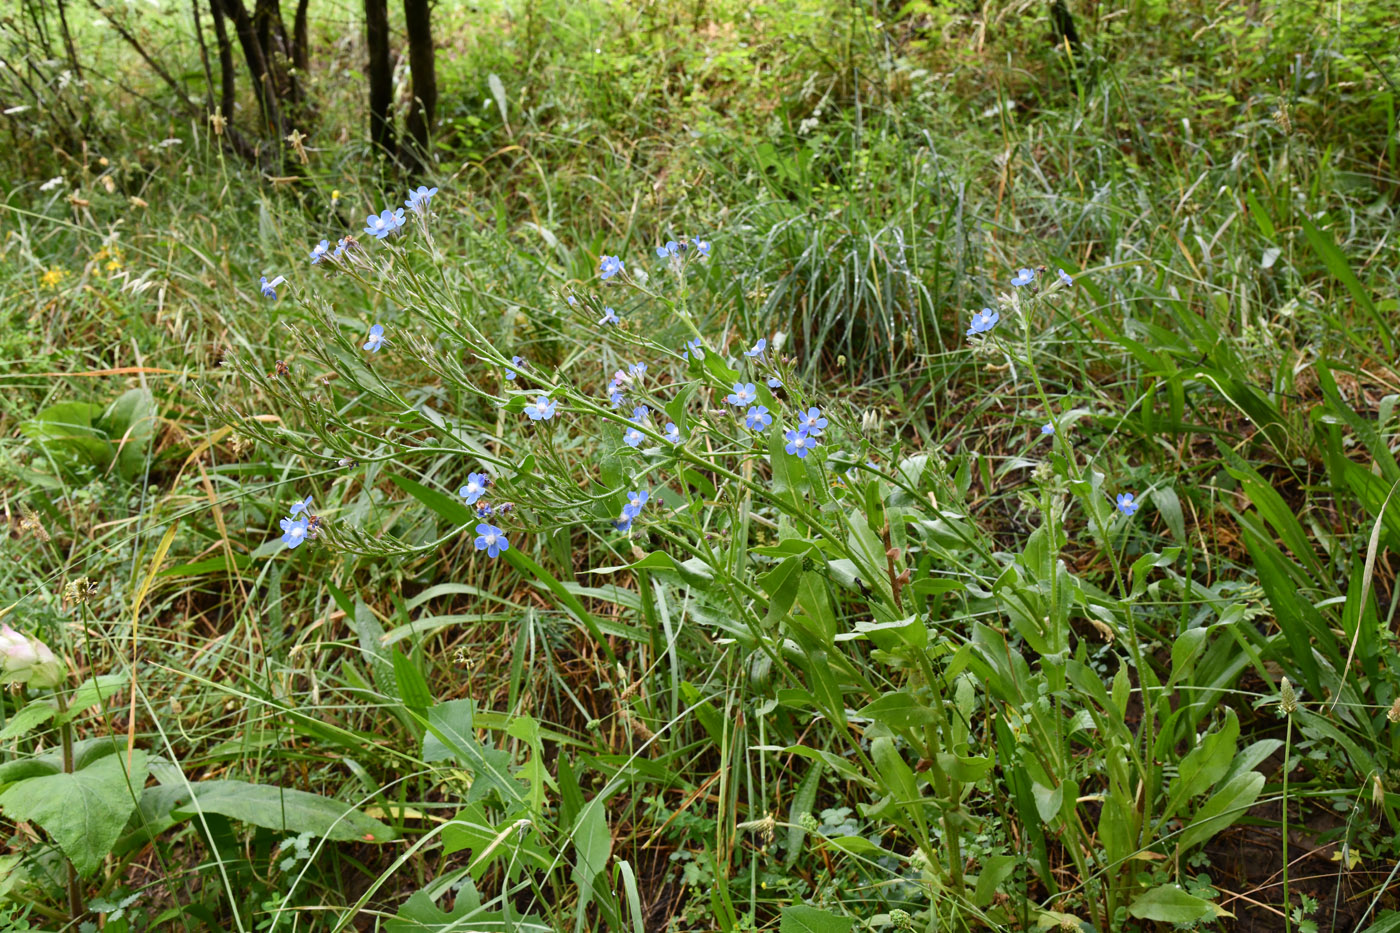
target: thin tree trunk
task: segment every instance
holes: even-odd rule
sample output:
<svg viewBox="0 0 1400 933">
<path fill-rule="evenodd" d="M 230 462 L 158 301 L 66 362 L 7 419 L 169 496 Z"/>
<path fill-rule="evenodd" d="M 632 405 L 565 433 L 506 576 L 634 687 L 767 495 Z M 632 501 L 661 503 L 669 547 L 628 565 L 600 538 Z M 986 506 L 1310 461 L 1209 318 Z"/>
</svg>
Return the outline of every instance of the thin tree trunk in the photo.
<svg viewBox="0 0 1400 933">
<path fill-rule="evenodd" d="M 199 13 L 199 0 L 191 0 L 191 8 L 193 24 L 202 65 L 206 79 L 206 110 L 211 114 L 215 111 L 214 94 L 214 81 L 208 51 L 203 32 L 202 23 Z"/>
<path fill-rule="evenodd" d="M 66 17 L 65 0 L 58 0 L 57 7 L 62 37 L 68 54 L 70 66 L 76 80 L 81 81 L 83 76 Z"/>
<path fill-rule="evenodd" d="M 293 63 L 298 70 L 304 74 L 309 70 L 308 12 L 309 0 L 299 0 L 294 21 L 292 56 Z"/>
<path fill-rule="evenodd" d="M 387 0 L 364 0 L 370 108 L 370 136 L 375 147 L 385 154 L 393 155 L 394 129 L 391 113 L 392 99 L 392 75 L 390 59 Z"/>
<path fill-rule="evenodd" d="M 224 5 L 224 10 L 233 22 L 243 50 L 246 63 L 254 83 L 254 90 L 266 128 L 270 129 L 279 141 L 286 135 L 281 114 L 273 76 L 270 71 L 254 25 L 241 0 L 220 0 Z"/>
<path fill-rule="evenodd" d="M 412 161 L 418 165 L 431 160 L 430 136 L 436 113 L 437 95 L 435 68 L 435 55 L 432 36 L 429 0 L 404 0 L 404 5 L 413 91 L 413 98 L 406 121 L 406 129 L 415 150 Z"/>
<path fill-rule="evenodd" d="M 232 121 L 234 116 L 236 71 L 232 47 L 219 0 L 209 0 L 210 8 L 215 30 L 220 70 L 220 97 L 219 112 L 227 127 Z"/>
</svg>

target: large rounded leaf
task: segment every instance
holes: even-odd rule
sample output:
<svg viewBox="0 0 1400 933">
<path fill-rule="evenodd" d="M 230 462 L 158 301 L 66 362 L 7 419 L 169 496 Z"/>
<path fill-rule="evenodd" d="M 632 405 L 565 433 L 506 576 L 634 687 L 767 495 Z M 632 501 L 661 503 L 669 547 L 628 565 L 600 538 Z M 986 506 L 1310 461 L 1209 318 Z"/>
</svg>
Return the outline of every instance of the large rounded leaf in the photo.
<svg viewBox="0 0 1400 933">
<path fill-rule="evenodd" d="M 236 820 L 287 833 L 309 832 L 316 836 L 337 841 L 383 842 L 395 838 L 395 830 L 342 802 L 307 792 L 233 780 L 193 783 L 194 799 L 176 808 L 171 814 L 179 818 L 192 818 L 200 811 L 218 813 Z"/>
</svg>

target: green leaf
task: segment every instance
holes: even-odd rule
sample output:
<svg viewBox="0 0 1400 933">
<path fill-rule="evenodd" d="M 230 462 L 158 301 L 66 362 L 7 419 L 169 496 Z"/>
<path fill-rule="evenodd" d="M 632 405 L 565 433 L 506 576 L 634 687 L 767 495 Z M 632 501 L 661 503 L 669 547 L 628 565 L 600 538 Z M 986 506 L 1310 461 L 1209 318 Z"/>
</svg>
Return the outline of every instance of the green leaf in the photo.
<svg viewBox="0 0 1400 933">
<path fill-rule="evenodd" d="M 218 813 L 233 819 L 281 832 L 298 834 L 304 832 L 335 841 L 386 842 L 396 837 L 396 832 L 388 826 L 337 800 L 303 791 L 230 779 L 193 783 L 194 798 L 174 810 L 172 814 L 181 819 L 195 817 L 199 812 Z"/>
<path fill-rule="evenodd" d="M 580 892 L 580 916 L 584 905 L 593 898 L 595 893 L 603 894 L 607 891 L 594 892 L 594 882 L 603 873 L 611 852 L 612 839 L 607 821 L 603 797 L 601 795 L 588 802 L 582 811 L 573 829 L 573 845 L 576 858 L 572 877 Z"/>
<path fill-rule="evenodd" d="M 461 767 L 471 772 L 474 779 L 468 795 L 469 802 L 480 800 L 493 789 L 499 792 L 501 800 L 508 805 L 524 801 L 526 796 L 523 786 L 510 772 L 510 755 L 503 750 L 485 746 L 475 738 L 473 722 L 473 700 L 463 699 L 438 704 L 428 709 L 422 756 L 427 763 L 451 758 Z"/>
<path fill-rule="evenodd" d="M 1134 918 L 1161 922 L 1185 924 L 1229 914 L 1210 901 L 1190 894 L 1175 884 L 1165 884 L 1148 890 L 1133 901 L 1128 910 Z"/>
<path fill-rule="evenodd" d="M 29 778 L 12 786 L 0 795 L 0 805 L 11 819 L 35 822 L 45 829 L 68 857 L 80 875 L 88 876 L 94 873 L 112 847 L 135 808 L 147 775 L 146 753 L 140 750 L 132 752 L 130 783 L 125 771 L 125 754 L 111 754 L 98 759 L 81 771 Z"/>
<path fill-rule="evenodd" d="M 1318 229 L 1305 215 L 1299 219 L 1308 243 L 1323 262 L 1330 274 L 1343 284 L 1354 300 L 1373 320 L 1376 326 L 1376 334 L 1380 337 L 1387 356 L 1393 353 L 1393 346 L 1388 322 L 1379 314 L 1369 292 L 1352 271 L 1345 255 L 1327 231 Z"/>
<path fill-rule="evenodd" d="M 0 732 L 0 741 L 12 739 L 26 734 L 55 716 L 56 710 L 52 704 L 45 700 L 36 700 L 26 706 L 13 716 Z"/>
<path fill-rule="evenodd" d="M 794 905 L 782 908 L 779 933 L 850 933 L 853 925 L 852 918 L 842 917 L 808 905 Z"/>
<path fill-rule="evenodd" d="M 67 712 L 58 714 L 54 717 L 60 723 L 72 719 L 93 706 L 115 695 L 128 680 L 127 675 L 115 674 L 107 674 L 88 679 L 78 686 L 69 699 Z"/>
<path fill-rule="evenodd" d="M 933 710 L 905 691 L 896 691 L 885 694 L 860 710 L 859 715 L 887 725 L 894 729 L 901 730 L 934 724 L 938 718 Z"/>
<path fill-rule="evenodd" d="M 392 666 L 402 699 L 407 708 L 421 715 L 434 702 L 424 675 L 413 661 L 395 648 L 391 650 Z"/>
<path fill-rule="evenodd" d="M 1258 798 L 1265 784 L 1265 776 L 1258 771 L 1248 771 L 1233 778 L 1203 804 L 1181 835 L 1178 842 L 1181 851 L 1208 840 L 1243 816 Z"/>
<path fill-rule="evenodd" d="M 478 520 L 474 512 L 458 499 L 397 474 L 390 474 L 389 479 L 402 490 L 417 500 L 449 524 L 460 527 L 475 524 Z"/>
<path fill-rule="evenodd" d="M 991 904 L 996 894 L 1002 887 L 1014 870 L 1019 858 L 1013 855 L 998 855 L 987 858 L 977 879 L 974 900 L 977 906 L 985 907 Z"/>
</svg>

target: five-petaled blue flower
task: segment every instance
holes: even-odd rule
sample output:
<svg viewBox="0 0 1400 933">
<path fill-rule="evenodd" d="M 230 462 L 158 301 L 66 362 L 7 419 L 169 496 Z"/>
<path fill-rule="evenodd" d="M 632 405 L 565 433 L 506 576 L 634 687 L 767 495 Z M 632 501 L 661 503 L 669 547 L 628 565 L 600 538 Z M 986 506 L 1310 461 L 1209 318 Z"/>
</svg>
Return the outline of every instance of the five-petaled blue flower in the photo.
<svg viewBox="0 0 1400 933">
<path fill-rule="evenodd" d="M 328 240 L 322 239 L 310 252 L 311 264 L 318 264 L 328 256 L 330 249 Z"/>
<path fill-rule="evenodd" d="M 644 362 L 638 362 L 630 365 L 628 371 L 629 375 L 635 378 L 639 379 L 643 377 L 647 370 L 647 364 Z"/>
<path fill-rule="evenodd" d="M 280 521 L 280 526 L 283 530 L 282 541 L 287 548 L 295 548 L 306 539 L 308 528 L 308 519 L 304 517 L 299 519 L 291 518 L 285 518 Z"/>
<path fill-rule="evenodd" d="M 745 413 L 745 426 L 751 430 L 758 431 L 771 425 L 773 420 L 766 406 L 759 405 L 749 408 Z"/>
<path fill-rule="evenodd" d="M 474 543 L 476 551 L 485 550 L 490 558 L 495 558 L 501 553 L 509 549 L 509 545 L 502 528 L 482 522 L 475 527 L 478 534 Z"/>
<path fill-rule="evenodd" d="M 459 489 L 458 495 L 464 499 L 467 505 L 475 504 L 487 490 L 490 484 L 489 477 L 484 473 L 469 473 L 467 484 Z"/>
<path fill-rule="evenodd" d="M 282 284 L 286 281 L 284 277 L 280 275 L 269 281 L 264 275 L 260 281 L 260 289 L 262 294 L 269 299 L 273 300 L 277 299 L 276 287 Z"/>
<path fill-rule="evenodd" d="M 984 308 L 981 312 L 974 314 L 966 335 L 969 338 L 977 334 L 988 332 L 999 322 L 999 313 L 989 308 Z"/>
<path fill-rule="evenodd" d="M 312 502 L 312 497 L 308 496 L 302 500 L 294 501 L 291 506 L 290 514 L 293 518 L 302 512 L 307 512 L 309 515 Z"/>
<path fill-rule="evenodd" d="M 365 233 L 382 240 L 403 226 L 404 220 L 404 212 L 402 208 L 396 210 L 386 209 L 378 215 L 369 215 L 366 220 Z"/>
<path fill-rule="evenodd" d="M 534 403 L 526 406 L 525 413 L 533 421 L 550 420 L 555 414 L 557 403 L 552 401 L 546 396 L 540 395 Z"/>
<path fill-rule="evenodd" d="M 771 376 L 767 381 L 768 388 L 782 388 L 782 380 L 775 376 Z"/>
<path fill-rule="evenodd" d="M 681 440 L 679 429 L 674 423 L 668 423 L 665 427 L 663 434 L 664 438 L 672 444 L 678 444 Z"/>
<path fill-rule="evenodd" d="M 685 351 L 683 351 L 683 358 L 700 360 L 704 359 L 705 354 L 701 338 L 697 337 L 687 342 Z"/>
<path fill-rule="evenodd" d="M 1029 268 L 1021 268 L 1011 280 L 1012 285 L 1018 287 L 1030 284 L 1034 280 L 1035 272 Z"/>
<path fill-rule="evenodd" d="M 1054 435 L 1056 432 L 1053 422 L 1048 422 L 1041 426 L 1041 435 Z"/>
<path fill-rule="evenodd" d="M 523 368 L 525 361 L 522 357 L 517 355 L 512 357 L 512 364 L 519 368 Z M 514 380 L 518 374 L 515 371 L 508 369 L 505 372 L 505 378 L 508 380 Z"/>
<path fill-rule="evenodd" d="M 819 408 L 813 407 L 799 417 L 799 427 L 808 434 L 814 436 L 820 435 L 829 422 L 827 418 L 823 417 Z"/>
<path fill-rule="evenodd" d="M 645 422 L 651 410 L 645 405 L 641 405 L 634 408 L 633 415 L 631 420 L 639 425 Z"/>
<path fill-rule="evenodd" d="M 699 239 L 695 239 L 693 243 L 695 249 L 697 253 L 702 260 L 708 259 L 710 254 L 711 244 L 707 241 Z"/>
<path fill-rule="evenodd" d="M 625 400 L 625 396 L 619 387 L 614 386 L 610 391 L 609 395 L 609 399 L 613 408 L 621 407 Z"/>
<path fill-rule="evenodd" d="M 635 448 L 639 447 L 644 438 L 644 434 L 634 426 L 628 428 L 624 433 L 623 439 L 625 444 L 630 447 Z"/>
<path fill-rule="evenodd" d="M 746 407 L 756 399 L 756 386 L 752 383 L 735 383 L 731 394 L 727 396 L 725 400 L 736 407 Z"/>
<path fill-rule="evenodd" d="M 767 343 L 766 338 L 760 338 L 751 349 L 744 352 L 745 357 L 754 358 L 761 356 L 766 348 Z"/>
<path fill-rule="evenodd" d="M 599 321 L 599 325 L 613 324 L 615 325 L 621 323 L 613 308 L 606 306 L 604 315 Z"/>
<path fill-rule="evenodd" d="M 1125 515 L 1132 516 L 1138 508 L 1138 504 L 1134 501 L 1135 497 L 1133 493 L 1121 493 L 1116 496 L 1117 508 Z"/>
<path fill-rule="evenodd" d="M 656 252 L 659 258 L 665 259 L 677 256 L 680 251 L 680 247 L 676 241 L 670 240 L 665 245 L 656 247 Z"/>
<path fill-rule="evenodd" d="M 646 489 L 628 492 L 628 503 L 622 507 L 622 518 L 629 521 L 638 517 L 649 498 L 649 493 Z"/>
<path fill-rule="evenodd" d="M 367 341 L 363 346 L 364 351 L 377 352 L 383 344 L 384 336 L 384 329 L 382 325 L 376 324 L 370 328 Z"/>
<path fill-rule="evenodd" d="M 809 451 L 818 445 L 820 439 L 806 433 L 805 429 L 788 430 L 785 435 L 785 449 L 788 454 L 797 456 L 803 460 L 808 455 Z"/>
<path fill-rule="evenodd" d="M 430 189 L 425 186 L 421 186 L 415 190 L 410 192 L 408 200 L 404 202 L 406 207 L 420 214 L 426 213 L 431 199 L 439 190 L 436 186 Z"/>
<path fill-rule="evenodd" d="M 600 273 L 603 280 L 610 279 L 625 269 L 624 263 L 618 257 L 605 255 L 601 257 L 600 266 Z"/>
<path fill-rule="evenodd" d="M 1060 280 L 1066 287 L 1073 285 L 1073 278 L 1061 268 L 1062 269 L 1057 269 L 1057 273 Z"/>
</svg>

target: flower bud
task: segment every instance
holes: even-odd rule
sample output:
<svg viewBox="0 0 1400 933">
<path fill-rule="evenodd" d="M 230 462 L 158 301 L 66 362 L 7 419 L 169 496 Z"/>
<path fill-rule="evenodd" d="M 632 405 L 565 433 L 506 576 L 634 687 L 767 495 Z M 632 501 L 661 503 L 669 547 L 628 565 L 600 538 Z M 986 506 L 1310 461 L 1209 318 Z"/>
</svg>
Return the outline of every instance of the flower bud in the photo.
<svg viewBox="0 0 1400 933">
<path fill-rule="evenodd" d="M 44 643 L 14 630 L 6 624 L 0 624 L 0 682 L 26 684 L 38 688 L 52 688 L 61 683 L 66 675 L 65 666 Z"/>
</svg>

